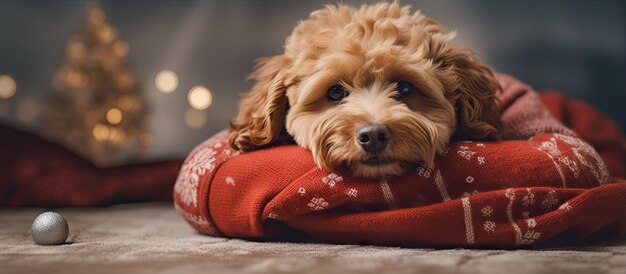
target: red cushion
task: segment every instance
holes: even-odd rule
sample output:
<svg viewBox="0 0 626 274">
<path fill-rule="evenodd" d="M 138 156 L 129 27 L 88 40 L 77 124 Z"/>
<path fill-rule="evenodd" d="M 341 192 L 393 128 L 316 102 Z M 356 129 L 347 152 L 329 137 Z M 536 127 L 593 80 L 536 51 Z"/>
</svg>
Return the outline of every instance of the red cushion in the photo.
<svg viewBox="0 0 626 274">
<path fill-rule="evenodd" d="M 190 154 L 179 174 L 174 193 L 175 204 L 189 223 L 200 232 L 218 236 L 267 239 L 299 239 L 304 236 L 335 243 L 444 247 L 481 246 L 512 247 L 549 241 L 564 231 L 583 238 L 605 227 L 616 227 L 626 220 L 626 181 L 612 177 L 600 155 L 587 143 L 570 131 L 559 126 L 558 122 L 538 123 L 524 121 L 524 126 L 539 126 L 538 134 L 525 139 L 494 142 L 463 142 L 452 144 L 444 154 L 437 157 L 435 166 L 429 167 L 424 165 L 401 176 L 384 180 L 362 180 L 337 171 L 321 170 L 316 167 L 309 151 L 297 146 L 282 146 L 241 154 L 228 147 L 225 131 L 197 146 Z M 623 142 L 622 134 L 609 131 L 602 137 L 614 144 Z M 623 160 L 624 150 L 618 146 L 612 149 L 622 151 L 607 158 L 607 162 Z M 549 115 L 539 111 L 538 119 L 553 119 Z M 514 119 L 502 118 L 511 126 Z M 597 115 L 592 109 L 584 115 Z M 509 117 L 510 112 L 505 111 L 503 117 Z M 525 128 L 520 135 L 530 132 Z M 511 110 L 520 105 L 513 103 Z M 533 113 L 528 108 L 523 113 Z M 596 139 L 601 145 L 607 143 Z"/>
</svg>

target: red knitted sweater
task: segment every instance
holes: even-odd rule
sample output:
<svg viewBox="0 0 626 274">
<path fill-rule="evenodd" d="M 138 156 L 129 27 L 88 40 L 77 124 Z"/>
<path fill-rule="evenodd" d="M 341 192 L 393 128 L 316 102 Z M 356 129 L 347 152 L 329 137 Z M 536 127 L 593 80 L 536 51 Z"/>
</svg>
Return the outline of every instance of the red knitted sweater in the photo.
<svg viewBox="0 0 626 274">
<path fill-rule="evenodd" d="M 481 246 L 514 247 L 547 241 L 564 232 L 583 238 L 606 226 L 617 227 L 626 220 L 626 185 L 624 180 L 610 176 L 607 164 L 614 175 L 624 176 L 624 137 L 612 122 L 585 105 L 554 94 L 545 94 L 542 99 L 559 119 L 567 116 L 576 134 L 553 117 L 540 98 L 531 88 L 508 76 L 498 75 L 503 90 L 499 94 L 503 107 L 502 120 L 511 133 L 506 142 L 461 142 L 452 144 L 437 158 L 434 166 L 423 165 L 401 176 L 384 180 L 365 180 L 351 177 L 338 171 L 321 170 L 315 166 L 310 151 L 294 145 L 287 145 L 241 154 L 231 149 L 223 132 L 202 143 L 191 152 L 180 171 L 174 190 L 175 205 L 189 223 L 200 232 L 217 236 L 269 239 L 299 239 L 309 237 L 333 243 L 444 247 Z M 599 148 L 599 154 L 589 143 Z"/>
</svg>

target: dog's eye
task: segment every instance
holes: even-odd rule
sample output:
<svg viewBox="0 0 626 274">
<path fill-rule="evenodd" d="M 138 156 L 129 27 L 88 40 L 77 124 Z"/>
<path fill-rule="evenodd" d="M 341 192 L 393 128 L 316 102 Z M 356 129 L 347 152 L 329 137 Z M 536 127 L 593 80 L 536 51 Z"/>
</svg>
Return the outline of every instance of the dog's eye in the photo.
<svg viewBox="0 0 626 274">
<path fill-rule="evenodd" d="M 334 102 L 338 102 L 340 101 L 347 96 L 348 93 L 344 87 L 340 85 L 335 85 L 331 87 L 330 87 L 327 92 L 327 97 L 329 101 Z"/>
<path fill-rule="evenodd" d="M 416 87 L 412 84 L 408 82 L 404 81 L 400 81 L 396 83 L 396 87 L 398 94 L 399 99 L 402 99 L 408 96 L 415 91 Z"/>
</svg>

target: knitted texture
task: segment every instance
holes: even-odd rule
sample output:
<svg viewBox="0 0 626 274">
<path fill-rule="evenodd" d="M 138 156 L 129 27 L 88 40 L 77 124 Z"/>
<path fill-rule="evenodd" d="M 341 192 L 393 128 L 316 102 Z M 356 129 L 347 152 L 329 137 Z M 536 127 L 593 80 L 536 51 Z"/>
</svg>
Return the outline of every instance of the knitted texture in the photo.
<svg viewBox="0 0 626 274">
<path fill-rule="evenodd" d="M 496 77 L 503 89 L 497 94 L 502 110 L 501 119 L 506 129 L 505 134 L 505 138 L 523 140 L 527 139 L 542 133 L 558 133 L 570 135 L 575 135 L 572 131 L 557 120 L 552 116 L 547 108 L 543 105 L 538 93 L 528 86 L 514 78 L 507 75 L 500 74 Z"/>
<path fill-rule="evenodd" d="M 208 235 L 259 239 L 300 240 L 307 237 L 333 243 L 444 247 L 472 247 L 479 246 L 514 247 L 545 242 L 564 232 L 577 237 L 585 237 L 604 227 L 615 227 L 626 220 L 626 181 L 611 176 L 601 156 L 586 142 L 553 118 L 532 89 L 511 77 L 499 75 L 503 89 L 499 95 L 503 108 L 502 119 L 509 132 L 507 141 L 491 142 L 466 141 L 451 144 L 438 155 L 434 167 L 423 164 L 399 177 L 377 180 L 362 180 L 336 170 L 320 170 L 314 163 L 310 151 L 294 145 L 287 145 L 241 154 L 228 146 L 226 132 L 221 132 L 198 146 L 190 153 L 179 174 L 174 191 L 175 206 L 195 229 Z M 624 146 L 611 148 L 622 151 L 607 158 L 618 173 L 623 171 Z M 609 129 L 603 139 L 623 145 L 623 136 L 605 123 L 597 131 Z M 591 109 L 582 115 L 599 115 Z M 595 143 L 607 143 L 594 138 Z M 587 132 L 579 132 L 580 136 L 586 136 Z"/>
</svg>

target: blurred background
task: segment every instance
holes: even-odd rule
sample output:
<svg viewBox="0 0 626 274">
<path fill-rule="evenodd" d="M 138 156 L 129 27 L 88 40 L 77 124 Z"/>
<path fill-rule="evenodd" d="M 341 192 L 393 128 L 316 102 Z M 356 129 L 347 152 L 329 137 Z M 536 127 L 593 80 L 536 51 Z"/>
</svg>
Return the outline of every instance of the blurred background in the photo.
<svg viewBox="0 0 626 274">
<path fill-rule="evenodd" d="M 254 84 L 245 80 L 257 58 L 281 53 L 284 41 L 298 21 L 307 18 L 310 12 L 334 1 L 53 1 L 15 1 L 0 1 L 0 123 L 36 132 L 61 143 L 102 166 L 118 165 L 130 161 L 146 161 L 183 157 L 196 145 L 227 126 L 228 121 L 236 114 L 239 95 Z M 458 33 L 456 42 L 478 51 L 482 60 L 496 70 L 513 75 L 537 89 L 558 89 L 574 97 L 586 100 L 626 128 L 626 1 L 620 1 L 443 1 L 405 1 L 401 4 L 409 4 Z M 343 3 L 357 5 L 376 1 L 344 1 Z"/>
</svg>

